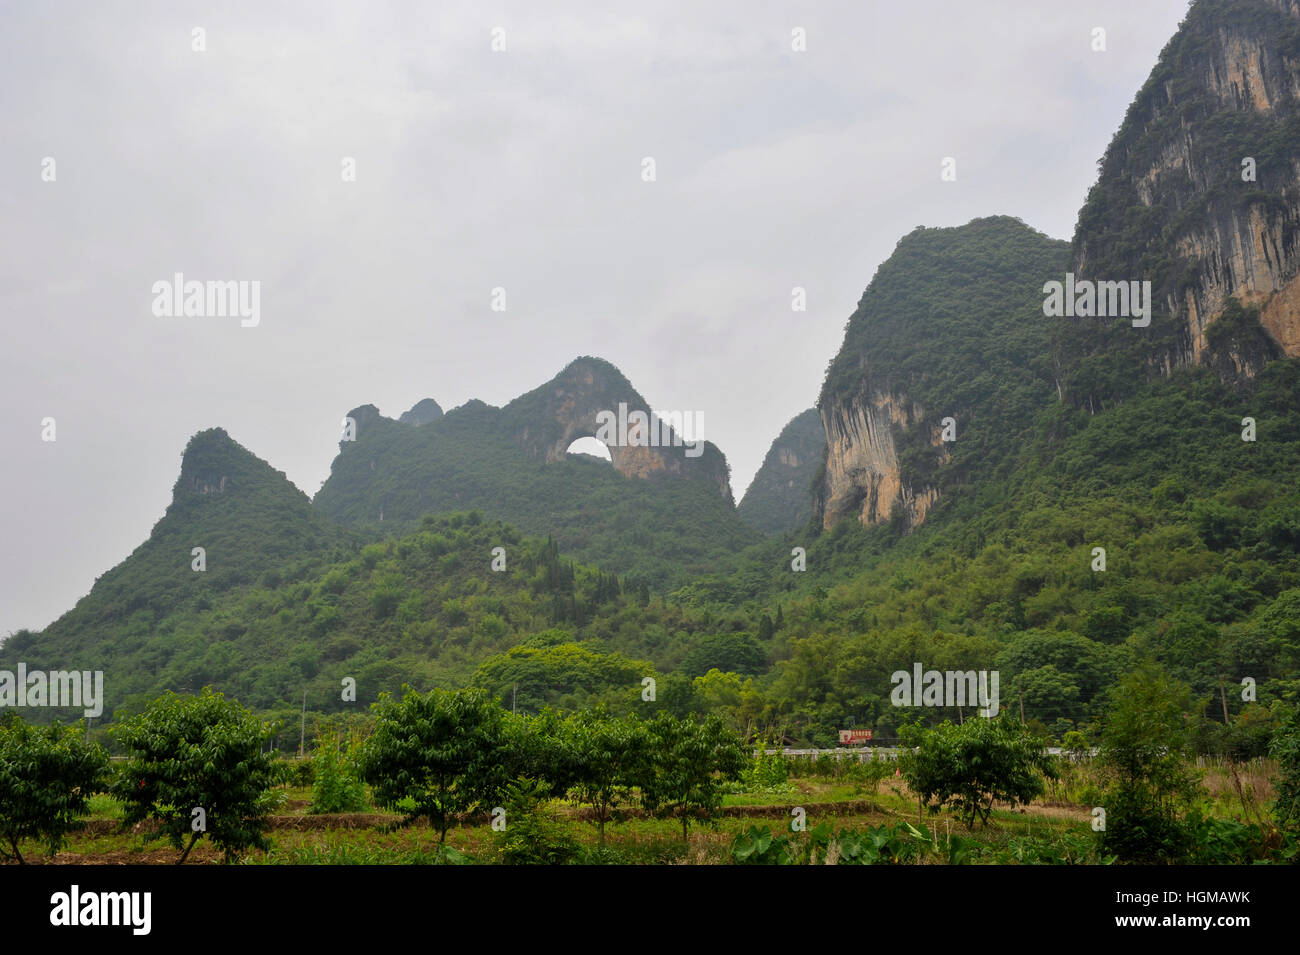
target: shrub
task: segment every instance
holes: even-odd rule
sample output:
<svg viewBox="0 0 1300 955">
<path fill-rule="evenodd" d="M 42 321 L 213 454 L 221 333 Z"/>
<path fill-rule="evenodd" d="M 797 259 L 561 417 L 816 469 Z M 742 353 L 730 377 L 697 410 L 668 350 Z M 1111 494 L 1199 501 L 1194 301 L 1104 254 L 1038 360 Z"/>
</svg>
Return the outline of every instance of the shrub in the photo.
<svg viewBox="0 0 1300 955">
<path fill-rule="evenodd" d="M 64 844 L 66 833 L 80 827 L 78 818 L 88 812 L 88 796 L 106 789 L 109 762 L 102 748 L 83 741 L 84 729 L 80 724 L 63 728 L 57 724 L 38 728 L 28 725 L 15 714 L 8 714 L 0 723 L 0 835 L 12 855 L 21 865 L 24 861 L 19 848 L 20 841 L 30 838 L 44 841 L 51 857 Z M 0 855 L 7 855 L 4 847 L 0 845 Z"/>
<path fill-rule="evenodd" d="M 144 714 L 123 721 L 113 733 L 130 755 L 112 791 L 125 804 L 124 828 L 152 817 L 161 825 L 154 838 L 167 837 L 175 849 L 183 849 L 177 864 L 182 864 L 205 832 L 224 853 L 226 863 L 233 862 L 244 849 L 270 847 L 263 833 L 273 798 L 270 788 L 287 777 L 287 768 L 265 749 L 277 728 L 261 723 L 240 705 L 205 687 L 200 696 L 178 696 L 171 692 L 151 703 Z"/>
<path fill-rule="evenodd" d="M 314 769 L 312 800 L 309 813 L 324 813 L 362 812 L 369 808 L 364 781 L 360 778 L 356 760 L 354 741 L 343 742 L 337 729 L 332 723 L 326 723 L 319 733 L 311 762 Z"/>
<path fill-rule="evenodd" d="M 994 802 L 1027 803 L 1044 792 L 1044 776 L 1056 777 L 1056 766 L 1042 744 L 1024 725 L 1002 716 L 990 718 L 976 717 L 956 726 L 948 720 L 932 731 L 906 726 L 902 732 L 909 746 L 915 747 L 916 752 L 904 751 L 899 760 L 901 771 L 910 788 L 928 803 L 933 800 L 932 810 L 951 804 L 972 828 L 977 819 L 986 825 Z"/>
<path fill-rule="evenodd" d="M 503 863 L 514 865 L 545 865 L 566 864 L 578 857 L 581 848 L 564 827 L 546 808 L 551 787 L 545 781 L 525 778 L 508 783 L 504 790 L 505 829 L 495 834 L 497 848 Z"/>
<path fill-rule="evenodd" d="M 507 766 L 509 751 L 504 711 L 481 690 L 465 690 L 454 692 L 433 690 L 423 696 L 404 685 L 402 701 L 395 703 L 386 692 L 373 707 L 379 717 L 376 729 L 358 750 L 358 763 L 362 778 L 371 785 L 377 802 L 386 808 L 401 809 L 407 813 L 407 824 L 423 816 L 439 831 L 439 844 L 445 843 L 445 834 L 457 815 L 493 805 L 510 777 Z"/>
<path fill-rule="evenodd" d="M 1300 834 L 1300 708 L 1296 708 L 1277 730 L 1270 747 L 1270 754 L 1278 763 L 1278 775 L 1273 779 L 1276 796 L 1272 809 L 1274 822 L 1283 833 Z"/>
<path fill-rule="evenodd" d="M 1173 680 L 1163 671 L 1148 662 L 1127 677 L 1115 691 L 1116 702 L 1106 717 L 1099 753 L 1101 766 L 1109 778 L 1101 804 L 1106 812 L 1106 826 L 1100 837 L 1103 851 L 1125 861 L 1144 863 L 1177 862 L 1185 857 L 1191 846 L 1191 834 L 1181 821 L 1196 791 L 1196 780 L 1187 763 L 1189 739 L 1183 716 L 1192 709 L 1189 687 Z"/>
</svg>

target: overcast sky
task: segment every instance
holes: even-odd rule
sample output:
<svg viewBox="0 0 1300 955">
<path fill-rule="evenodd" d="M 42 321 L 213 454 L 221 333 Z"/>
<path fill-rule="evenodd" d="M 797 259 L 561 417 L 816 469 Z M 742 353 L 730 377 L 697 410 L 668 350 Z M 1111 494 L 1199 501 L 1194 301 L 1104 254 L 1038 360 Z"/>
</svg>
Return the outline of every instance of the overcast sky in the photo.
<svg viewBox="0 0 1300 955">
<path fill-rule="evenodd" d="M 946 226 L 1007 213 L 1052 236 L 1068 239 L 1103 150 L 1186 9 L 1186 0 L 855 2 L 320 3 L 40 2 L 0 2 L 0 385 L 0 633 L 49 624 L 145 539 L 166 508 L 188 437 L 218 425 L 312 496 L 327 476 L 345 411 L 368 402 L 393 418 L 427 395 L 448 410 L 474 397 L 500 406 L 586 353 L 613 361 L 656 409 L 702 412 L 705 435 L 727 454 L 738 501 L 784 423 L 813 404 L 848 317 L 878 265 L 915 225 Z M 156 317 L 151 286 L 179 271 L 188 278 L 260 282 L 260 324 L 243 328 L 238 317 Z M 791 311 L 792 287 L 807 289 L 807 312 Z M 940 181 L 942 158 L 956 159 L 956 182 Z M 56 441 L 41 441 L 43 418 L 56 419 Z M 491 310 L 493 288 L 506 289 L 505 312 Z M 1093 27 L 1105 28 L 1105 52 L 1093 52 Z M 355 159 L 355 181 L 343 181 L 343 157 Z M 643 158 L 655 159 L 655 182 L 643 181 Z M 791 49 L 799 27 L 807 50 Z"/>
</svg>

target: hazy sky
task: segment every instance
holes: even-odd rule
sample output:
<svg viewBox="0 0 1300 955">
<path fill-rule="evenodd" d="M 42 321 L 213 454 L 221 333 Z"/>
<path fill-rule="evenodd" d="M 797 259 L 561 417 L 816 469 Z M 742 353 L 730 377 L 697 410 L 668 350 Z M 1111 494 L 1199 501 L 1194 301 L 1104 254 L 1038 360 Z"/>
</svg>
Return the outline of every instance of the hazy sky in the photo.
<svg viewBox="0 0 1300 955">
<path fill-rule="evenodd" d="M 218 425 L 312 496 L 327 475 L 346 410 L 370 402 L 393 418 L 427 395 L 449 409 L 475 397 L 500 406 L 586 353 L 613 361 L 655 408 L 702 412 L 705 435 L 727 454 L 738 501 L 782 425 L 813 404 L 847 319 L 878 265 L 915 225 L 948 226 L 1008 213 L 1053 236 L 1068 239 L 1100 156 L 1186 8 L 1186 0 L 856 2 L 319 3 L 31 2 L 0 1 L 0 399 L 0 633 L 49 624 L 145 539 L 167 506 L 188 437 Z M 260 324 L 243 328 L 238 317 L 156 317 L 152 285 L 179 272 L 192 279 L 260 282 Z M 807 312 L 791 311 L 792 287 L 807 289 Z M 940 181 L 942 158 L 956 159 L 956 182 Z M 56 441 L 41 441 L 43 418 L 56 419 Z M 491 310 L 495 287 L 506 289 L 506 311 Z M 1105 28 L 1105 52 L 1092 51 L 1094 27 Z M 643 158 L 655 159 L 655 182 L 643 181 Z M 342 177 L 344 156 L 355 159 L 355 182 Z M 795 28 L 806 35 L 806 50 L 792 50 Z"/>
</svg>

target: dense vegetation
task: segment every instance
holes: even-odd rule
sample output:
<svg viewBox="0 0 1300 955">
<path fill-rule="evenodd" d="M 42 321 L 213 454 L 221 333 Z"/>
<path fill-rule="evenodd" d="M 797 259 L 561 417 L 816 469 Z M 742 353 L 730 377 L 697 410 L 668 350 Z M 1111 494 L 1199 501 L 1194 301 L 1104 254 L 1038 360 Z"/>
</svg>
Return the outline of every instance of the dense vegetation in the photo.
<svg viewBox="0 0 1300 955">
<path fill-rule="evenodd" d="M 867 400 L 867 392 L 894 394 L 923 408 L 924 417 L 904 428 L 895 425 L 894 436 L 904 487 L 938 487 L 948 497 L 970 480 L 997 481 L 1006 477 L 1009 458 L 1032 435 L 1034 415 L 1056 397 L 1061 373 L 1050 346 L 1055 321 L 1042 316 L 1042 283 L 1064 272 L 1069 254 L 1067 243 L 1051 239 L 1011 217 L 989 217 L 955 228 L 917 229 L 899 241 L 892 255 L 880 266 L 848 322 L 843 346 L 829 366 L 818 407 Z M 942 417 L 955 418 L 957 440 L 935 448 Z"/>
<path fill-rule="evenodd" d="M 1141 658 L 1152 657 L 1193 688 L 1199 711 L 1222 724 L 1224 714 L 1271 726 L 1277 717 L 1272 704 L 1297 701 L 1297 635 L 1293 625 L 1300 585 L 1300 499 L 1293 478 L 1300 455 L 1300 361 L 1271 364 L 1247 393 L 1230 389 L 1202 369 L 1150 386 L 1142 397 L 1095 416 L 1060 405 L 1040 413 L 1035 436 L 1021 447 L 1010 481 L 979 483 L 975 492 L 940 505 L 921 528 L 900 540 L 889 525 L 865 529 L 847 522 L 808 543 L 808 571 L 794 574 L 776 547 L 753 553 L 764 562 L 727 578 L 701 579 L 678 594 L 698 607 L 745 606 L 758 617 L 780 611 L 782 623 L 769 647 L 775 670 L 761 681 L 763 702 L 734 707 L 736 714 L 760 711 L 770 702 L 787 734 L 828 744 L 850 718 L 891 735 L 900 715 L 889 703 L 889 674 L 916 661 L 938 669 L 1000 669 L 1003 703 L 1061 734 L 1094 721 L 1112 688 Z M 1242 417 L 1257 418 L 1257 441 L 1242 441 Z M 1257 704 L 1243 699 L 1241 680 L 1255 680 Z M 1106 570 L 1093 570 L 1093 547 L 1106 548 Z M 1259 753 L 1268 733 L 1259 731 L 1250 745 Z M 1222 734 L 1206 729 L 1205 746 Z"/>
<path fill-rule="evenodd" d="M 766 534 L 784 534 L 800 528 L 809 521 L 813 514 L 812 479 L 823 460 L 826 443 L 825 432 L 817 409 L 810 409 L 793 418 L 782 430 L 773 443 L 737 508 L 740 517 L 752 527 Z"/>
<path fill-rule="evenodd" d="M 683 458 L 686 475 L 651 474 L 648 478 L 625 477 L 597 459 L 582 454 L 548 462 L 536 456 L 535 448 L 558 436 L 552 392 L 567 385 L 568 368 L 554 383 L 525 394 L 500 410 L 474 400 L 418 427 L 384 418 L 370 405 L 349 413 L 357 422 L 356 441 L 342 442 L 330 476 L 313 502 L 322 513 L 371 537 L 412 530 L 425 515 L 478 509 L 531 535 L 552 537 L 567 555 L 661 589 L 679 585 L 697 573 L 732 566 L 737 553 L 760 536 L 740 519 L 718 483 L 728 471 L 719 449 L 706 442 L 699 458 Z M 582 359 L 580 366 L 610 375 L 614 382 L 602 402 L 615 409 L 620 398 L 644 405 L 616 368 L 596 359 Z"/>
<path fill-rule="evenodd" d="M 508 713 L 479 690 L 404 694 L 399 703 L 385 697 L 351 728 L 352 741 L 342 762 L 332 722 L 323 722 L 311 760 L 281 761 L 261 748 L 270 730 L 237 705 L 211 693 L 159 699 L 147 714 L 122 726 L 135 755 L 111 774 L 102 748 L 82 741 L 82 728 L 30 727 L 11 714 L 0 729 L 0 755 L 27 774 L 5 773 L 6 797 L 0 816 L 10 853 L 21 863 L 23 841 L 45 840 L 52 855 L 86 815 L 118 822 L 113 840 L 138 862 L 150 841 L 168 836 L 179 856 L 151 858 L 182 864 L 209 831 L 227 863 L 252 850 L 264 861 L 553 864 L 633 862 L 626 850 L 635 845 L 640 859 L 709 861 L 748 864 L 819 864 L 1136 862 L 1234 864 L 1287 862 L 1300 857 L 1294 801 L 1299 723 L 1294 712 L 1276 733 L 1269 779 L 1260 760 L 1245 765 L 1228 758 L 1213 786 L 1187 758 L 1193 731 L 1186 718 L 1189 690 L 1148 664 L 1125 680 L 1125 694 L 1107 711 L 1098 760 L 1076 746 L 1059 756 L 1049 755 L 1027 727 L 1009 715 L 907 731 L 910 745 L 898 757 L 794 759 L 777 754 L 750 754 L 718 718 L 678 718 L 649 702 L 653 716 L 610 716 L 600 706 L 564 717 L 550 709 L 532 718 Z M 307 829 L 349 829 L 356 838 L 285 852 L 266 838 L 268 828 L 302 830 L 303 817 L 266 815 L 313 778 L 319 796 L 323 775 L 357 792 L 356 806 L 310 811 L 348 814 Z M 691 843 L 690 821 L 718 829 L 726 815 L 734 837 L 726 858 L 704 850 L 719 843 L 708 835 Z M 425 818 L 439 837 L 430 856 L 416 831 L 395 859 L 393 834 Z M 1015 805 L 1036 800 L 1051 788 L 1039 825 L 1019 826 Z M 752 822 L 795 803 L 784 836 Z M 923 818 L 926 804 L 934 817 L 950 806 L 967 834 Z M 681 826 L 676 846 L 650 820 Z M 897 821 L 912 794 L 917 824 Z M 88 836 L 70 847 L 75 857 L 104 837 Z M 573 826 L 595 822 L 595 846 Z M 369 814 L 368 780 L 375 805 L 403 815 Z M 578 809 L 566 825 L 558 798 Z M 479 826 L 492 830 L 487 840 L 468 833 Z M 867 800 L 833 801 L 849 792 Z"/>
</svg>

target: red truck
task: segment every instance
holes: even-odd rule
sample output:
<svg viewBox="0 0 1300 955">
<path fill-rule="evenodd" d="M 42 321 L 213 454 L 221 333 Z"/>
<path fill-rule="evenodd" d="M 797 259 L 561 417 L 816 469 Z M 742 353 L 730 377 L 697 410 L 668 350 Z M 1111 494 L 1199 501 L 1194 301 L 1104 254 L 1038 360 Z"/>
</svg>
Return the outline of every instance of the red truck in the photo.
<svg viewBox="0 0 1300 955">
<path fill-rule="evenodd" d="M 861 745 L 870 742 L 872 738 L 872 731 L 868 729 L 841 729 L 838 731 L 839 745 Z"/>
</svg>

